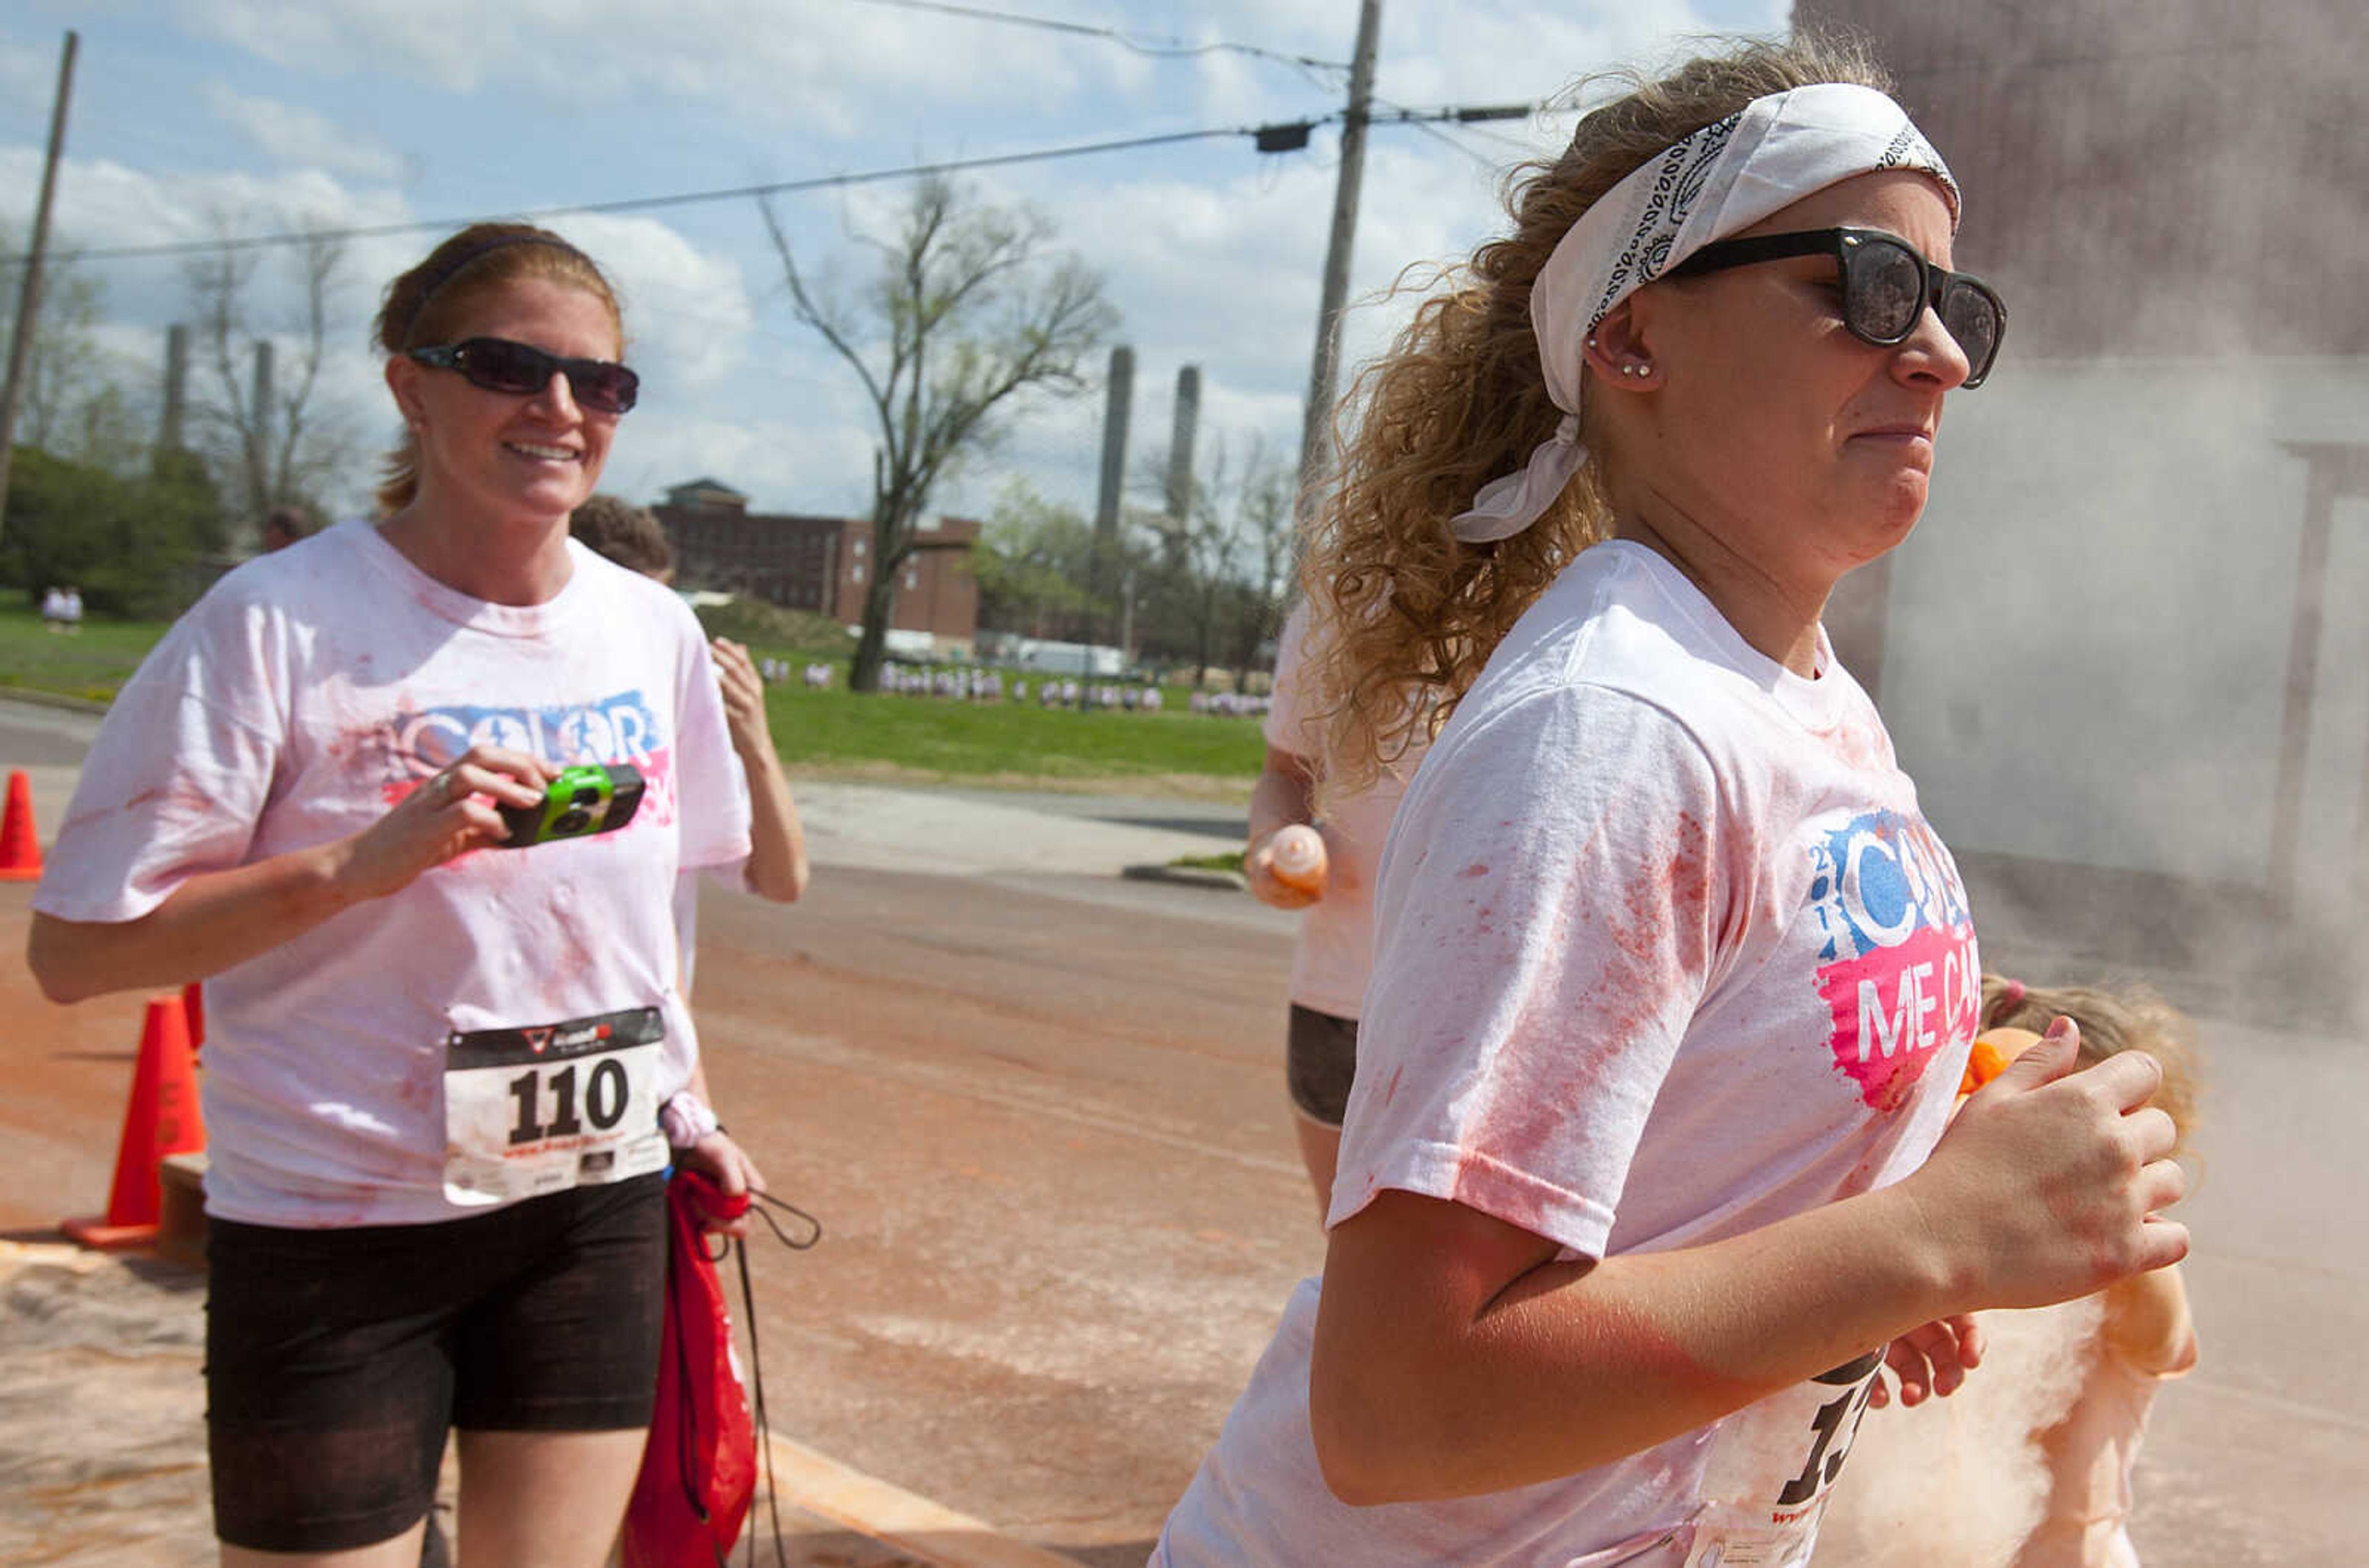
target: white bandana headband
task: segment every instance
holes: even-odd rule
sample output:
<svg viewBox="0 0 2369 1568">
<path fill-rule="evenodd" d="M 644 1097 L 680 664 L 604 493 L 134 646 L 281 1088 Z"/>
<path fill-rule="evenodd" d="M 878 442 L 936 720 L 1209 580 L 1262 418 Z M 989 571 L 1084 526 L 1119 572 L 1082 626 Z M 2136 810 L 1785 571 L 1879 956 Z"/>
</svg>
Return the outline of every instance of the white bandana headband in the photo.
<svg viewBox="0 0 2369 1568">
<path fill-rule="evenodd" d="M 1457 538 L 1471 544 L 1505 539 L 1530 526 L 1550 508 L 1585 460 L 1579 435 L 1585 342 L 1608 313 L 1637 288 L 1657 279 L 1706 245 L 1747 228 L 1820 189 L 1863 174 L 1901 167 L 1931 176 L 1945 189 L 1954 231 L 1959 212 L 1959 190 L 1937 152 L 1889 96 L 1863 86 L 1826 83 L 1761 97 L 1737 114 L 1697 131 L 1628 176 L 1582 215 L 1559 242 L 1532 287 L 1530 313 L 1546 386 L 1564 418 L 1520 471 L 1491 481 L 1450 524 Z"/>
</svg>

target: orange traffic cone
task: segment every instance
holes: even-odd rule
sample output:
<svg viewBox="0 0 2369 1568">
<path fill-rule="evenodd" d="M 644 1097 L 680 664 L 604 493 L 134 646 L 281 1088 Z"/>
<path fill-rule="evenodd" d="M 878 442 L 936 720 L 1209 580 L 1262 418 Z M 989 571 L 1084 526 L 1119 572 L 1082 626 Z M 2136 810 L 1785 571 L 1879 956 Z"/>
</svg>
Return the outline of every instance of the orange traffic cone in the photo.
<svg viewBox="0 0 2369 1568">
<path fill-rule="evenodd" d="M 35 827 L 29 775 L 21 769 L 9 773 L 5 817 L 0 818 L 0 881 L 39 880 L 42 874 L 42 857 Z"/>
<path fill-rule="evenodd" d="M 155 1240 L 161 1217 L 160 1168 L 164 1156 L 202 1150 L 205 1136 L 187 1016 L 180 996 L 167 995 L 150 999 L 106 1216 L 66 1220 L 62 1229 L 69 1237 L 91 1248 L 114 1249 L 145 1245 Z"/>
</svg>

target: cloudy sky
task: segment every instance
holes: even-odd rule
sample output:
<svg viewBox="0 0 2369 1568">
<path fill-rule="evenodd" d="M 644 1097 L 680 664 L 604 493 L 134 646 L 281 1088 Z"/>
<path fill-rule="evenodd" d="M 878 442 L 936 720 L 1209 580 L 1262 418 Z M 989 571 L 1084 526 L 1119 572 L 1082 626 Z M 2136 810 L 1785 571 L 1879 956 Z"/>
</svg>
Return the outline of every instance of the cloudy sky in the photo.
<svg viewBox="0 0 2369 1568">
<path fill-rule="evenodd" d="M 1346 69 L 1229 50 L 1162 56 L 1102 38 L 960 17 L 885 0 L 19 0 L 0 12 L 0 220 L 18 247 L 29 231 L 60 46 L 69 27 L 82 39 L 55 235 L 87 251 L 251 234 L 486 216 L 1322 115 L 1341 106 Z M 1102 276 L 1138 359 L 1133 451 L 1164 445 L 1177 368 L 1203 367 L 1203 442 L 1296 451 L 1337 159 L 1336 132 L 1327 128 L 1301 153 L 1261 156 L 1242 136 L 998 168 L 965 177 L 983 200 L 1033 204 Z M 747 491 L 761 509 L 854 512 L 866 504 L 871 439 L 853 374 L 793 318 L 759 212 L 744 200 L 549 220 L 620 280 L 645 400 L 621 433 L 604 486 L 647 502 L 674 483 L 709 475 Z M 1392 107 L 1552 102 L 1589 71 L 1669 60 L 1693 34 L 1780 30 L 1785 0 L 1386 0 L 1376 92 Z M 1378 292 L 1408 263 L 1463 254 L 1500 224 L 1495 186 L 1503 167 L 1568 135 L 1568 111 L 1446 132 L 1380 125 L 1369 139 L 1352 297 Z M 980 0 L 986 6 L 1119 31 L 1148 48 L 1228 42 L 1323 63 L 1350 57 L 1357 0 Z M 1001 452 L 966 473 L 941 509 L 982 510 L 1013 473 L 1053 499 L 1093 509 L 1100 395 L 1026 408 Z M 391 423 L 366 332 L 379 290 L 438 237 L 429 233 L 356 241 L 349 248 L 325 400 L 370 451 Z M 177 262 L 94 258 L 82 265 L 105 283 L 110 347 L 144 394 L 161 373 L 163 326 L 188 310 Z M 891 183 L 780 198 L 776 212 L 818 269 L 853 272 L 848 235 L 877 225 L 902 192 Z M 1347 353 L 1372 352 L 1395 318 L 1383 304 L 1353 315 Z M 293 311 L 288 272 L 268 262 L 258 279 L 262 314 Z M 358 503 L 370 477 L 364 467 L 340 499 Z"/>
</svg>

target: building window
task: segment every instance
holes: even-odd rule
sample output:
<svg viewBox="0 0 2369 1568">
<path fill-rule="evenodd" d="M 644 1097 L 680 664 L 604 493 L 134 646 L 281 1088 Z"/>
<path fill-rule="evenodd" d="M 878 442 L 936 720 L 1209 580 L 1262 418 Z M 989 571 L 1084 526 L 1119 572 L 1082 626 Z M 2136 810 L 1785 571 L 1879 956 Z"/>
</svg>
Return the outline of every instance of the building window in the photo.
<svg viewBox="0 0 2369 1568">
<path fill-rule="evenodd" d="M 857 559 L 861 560 L 866 553 L 867 540 L 861 535 L 857 535 L 853 541 L 853 554 Z"/>
<path fill-rule="evenodd" d="M 905 577 L 904 587 L 908 589 L 914 589 L 918 588 L 918 568 L 909 567 Z"/>
<path fill-rule="evenodd" d="M 864 579 L 864 567 L 860 562 L 851 566 L 850 576 L 851 581 L 861 584 Z"/>
</svg>

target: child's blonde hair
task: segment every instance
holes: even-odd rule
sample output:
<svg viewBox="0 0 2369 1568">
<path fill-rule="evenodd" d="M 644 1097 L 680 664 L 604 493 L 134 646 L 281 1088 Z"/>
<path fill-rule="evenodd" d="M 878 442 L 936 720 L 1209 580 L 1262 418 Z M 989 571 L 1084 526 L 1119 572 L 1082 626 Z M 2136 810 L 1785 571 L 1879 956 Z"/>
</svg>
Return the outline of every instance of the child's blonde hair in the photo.
<svg viewBox="0 0 2369 1568">
<path fill-rule="evenodd" d="M 1563 235 L 1620 180 L 1681 139 L 1774 93 L 1832 81 L 1891 90 L 1891 80 L 1860 40 L 1805 31 L 1786 41 L 1749 40 L 1690 62 L 1659 80 L 1626 74 L 1631 91 L 1585 114 L 1562 155 L 1520 166 L 1510 177 L 1505 198 L 1513 229 L 1440 274 L 1447 285 L 1422 304 L 1388 354 L 1361 372 L 1336 418 L 1355 428 L 1344 441 L 1339 483 L 1318 512 L 1301 577 L 1313 602 L 1339 629 L 1310 661 L 1319 708 L 1326 716 L 1325 793 L 1357 794 L 1444 719 L 1517 618 L 1578 552 L 1609 534 L 1599 453 L 1532 528 L 1494 544 L 1462 543 L 1448 527 L 1482 484 L 1518 468 L 1561 418 L 1545 385 L 1529 315 L 1530 288 Z"/>
<path fill-rule="evenodd" d="M 2115 990 L 2081 986 L 2031 988 L 1987 972 L 1983 976 L 1981 1028 L 2013 1027 L 2043 1034 L 2058 1014 L 2071 1018 L 2080 1030 L 2079 1059 L 2089 1065 L 2128 1049 L 2143 1049 L 2161 1066 L 2164 1080 L 2150 1102 L 2171 1116 L 2180 1136 L 2174 1152 L 2183 1150 L 2197 1123 L 2202 1088 L 2200 1049 L 2194 1022 L 2143 985 Z"/>
</svg>

